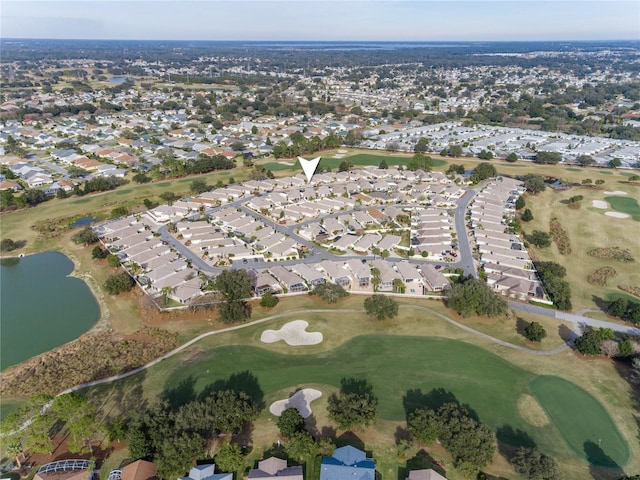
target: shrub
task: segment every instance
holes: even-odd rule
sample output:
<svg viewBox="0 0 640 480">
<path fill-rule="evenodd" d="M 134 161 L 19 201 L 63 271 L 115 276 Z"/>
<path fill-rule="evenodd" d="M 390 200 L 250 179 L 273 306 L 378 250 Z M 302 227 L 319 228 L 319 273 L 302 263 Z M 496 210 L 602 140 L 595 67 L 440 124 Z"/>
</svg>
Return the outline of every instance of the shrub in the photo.
<svg viewBox="0 0 640 480">
<path fill-rule="evenodd" d="M 539 323 L 534 321 L 528 324 L 525 328 L 524 332 L 524 336 L 529 340 L 533 342 L 538 342 L 547 337 L 546 331 L 543 326 Z"/>
<path fill-rule="evenodd" d="M 92 259 L 102 259 L 106 257 L 108 253 L 99 246 L 96 246 L 92 251 Z"/>
<path fill-rule="evenodd" d="M 8 251 L 6 252 L 12 251 L 20 247 L 19 246 L 19 245 L 11 239 L 7 238 L 0 240 L 0 251 Z"/>
<path fill-rule="evenodd" d="M 596 328 L 587 326 L 582 335 L 575 340 L 575 345 L 578 351 L 584 355 L 600 355 L 602 342 L 606 340 L 615 340 L 615 334 L 611 329 L 605 328 Z"/>
<path fill-rule="evenodd" d="M 551 246 L 551 236 L 549 233 L 537 230 L 534 230 L 531 234 L 527 236 L 527 239 L 530 243 L 539 248 L 545 248 Z"/>
<path fill-rule="evenodd" d="M 605 266 L 600 268 L 593 272 L 588 276 L 587 281 L 591 284 L 601 286 L 606 286 L 609 279 L 616 275 L 616 270 L 609 266 Z"/>
<path fill-rule="evenodd" d="M 272 308 L 276 306 L 279 302 L 279 300 L 277 296 L 273 295 L 273 293 L 269 291 L 263 294 L 261 298 L 260 305 L 261 306 L 267 308 Z"/>
<path fill-rule="evenodd" d="M 342 286 L 332 283 L 324 283 L 316 286 L 310 293 L 312 295 L 317 295 L 326 302 L 331 304 L 335 303 L 339 300 L 349 295 L 349 294 Z"/>
<path fill-rule="evenodd" d="M 563 255 L 569 255 L 571 252 L 571 248 L 570 241 L 568 236 L 568 232 L 563 228 L 558 220 L 553 217 L 550 221 L 550 233 L 559 251 Z"/>
</svg>

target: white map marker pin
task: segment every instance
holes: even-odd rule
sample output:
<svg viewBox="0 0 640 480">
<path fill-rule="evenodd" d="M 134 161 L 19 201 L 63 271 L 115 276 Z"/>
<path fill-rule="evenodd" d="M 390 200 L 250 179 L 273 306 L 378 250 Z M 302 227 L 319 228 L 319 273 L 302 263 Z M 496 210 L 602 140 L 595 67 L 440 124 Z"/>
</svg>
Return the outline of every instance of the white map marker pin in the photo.
<svg viewBox="0 0 640 480">
<path fill-rule="evenodd" d="M 319 157 L 309 160 L 305 159 L 301 157 L 297 157 L 301 165 L 309 183 L 316 170 L 321 157 Z"/>
</svg>

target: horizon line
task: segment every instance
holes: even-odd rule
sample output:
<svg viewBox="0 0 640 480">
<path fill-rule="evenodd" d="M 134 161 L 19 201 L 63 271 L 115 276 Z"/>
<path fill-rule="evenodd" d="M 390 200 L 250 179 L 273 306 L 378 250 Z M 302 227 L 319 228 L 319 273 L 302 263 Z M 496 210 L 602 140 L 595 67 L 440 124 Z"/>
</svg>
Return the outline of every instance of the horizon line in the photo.
<svg viewBox="0 0 640 480">
<path fill-rule="evenodd" d="M 155 41 L 178 42 L 273 42 L 299 43 L 303 42 L 314 43 L 407 43 L 467 43 L 471 42 L 478 43 L 540 43 L 544 42 L 561 43 L 581 42 L 585 43 L 602 42 L 625 42 L 640 43 L 640 39 L 635 38 L 619 39 L 604 38 L 600 39 L 538 39 L 520 40 L 516 39 L 510 40 L 475 39 L 459 40 L 366 40 L 363 39 L 357 40 L 324 39 L 326 40 L 308 39 L 299 39 L 295 40 L 287 39 L 182 39 L 156 38 L 152 39 L 132 38 L 62 38 L 40 37 L 4 37 L 0 36 L 0 41 L 7 40 L 40 40 L 63 41 L 132 41 L 151 42 Z"/>
</svg>

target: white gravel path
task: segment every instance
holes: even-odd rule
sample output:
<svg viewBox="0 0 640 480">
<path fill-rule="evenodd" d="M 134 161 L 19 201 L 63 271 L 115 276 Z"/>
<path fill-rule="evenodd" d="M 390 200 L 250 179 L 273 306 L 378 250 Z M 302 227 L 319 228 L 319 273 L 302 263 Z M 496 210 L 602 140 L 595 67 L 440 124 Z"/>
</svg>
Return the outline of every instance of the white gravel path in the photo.
<svg viewBox="0 0 640 480">
<path fill-rule="evenodd" d="M 592 200 L 592 203 L 593 207 L 601 209 L 605 209 L 609 208 L 608 204 L 606 201 L 598 200 Z"/>
<path fill-rule="evenodd" d="M 609 195 L 627 195 L 627 192 L 623 191 L 615 190 L 617 191 L 604 191 L 604 194 Z"/>
<path fill-rule="evenodd" d="M 621 219 L 630 217 L 629 216 L 629 215 L 624 213 L 611 211 L 608 211 L 604 214 L 610 217 L 619 218 Z"/>
<path fill-rule="evenodd" d="M 322 397 L 322 392 L 318 390 L 310 388 L 306 388 L 296 392 L 296 393 L 287 399 L 277 401 L 271 404 L 269 409 L 272 414 L 279 417 L 283 411 L 289 408 L 296 408 L 302 417 L 305 418 L 309 417 L 312 413 L 311 407 L 310 405 L 312 401 Z"/>
<path fill-rule="evenodd" d="M 289 345 L 294 346 L 320 344 L 323 340 L 323 336 L 321 332 L 307 332 L 305 331 L 309 324 L 303 320 L 296 320 L 287 323 L 278 330 L 265 330 L 262 334 L 260 339 L 264 343 L 273 343 L 282 340 Z"/>
</svg>

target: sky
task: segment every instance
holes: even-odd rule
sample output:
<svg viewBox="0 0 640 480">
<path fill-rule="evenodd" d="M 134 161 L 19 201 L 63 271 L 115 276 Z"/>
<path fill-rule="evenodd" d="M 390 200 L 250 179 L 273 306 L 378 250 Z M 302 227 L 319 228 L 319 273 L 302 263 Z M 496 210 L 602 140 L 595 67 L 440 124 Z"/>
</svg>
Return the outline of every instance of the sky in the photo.
<svg viewBox="0 0 640 480">
<path fill-rule="evenodd" d="M 581 0 L 577 1 L 511 0 L 486 1 L 482 0 L 247 0 L 74 0 L 0 0 L 0 37 L 5 38 L 189 40 L 267 40 L 400 41 L 471 41 L 604 40 L 640 40 L 640 0 Z"/>
</svg>

